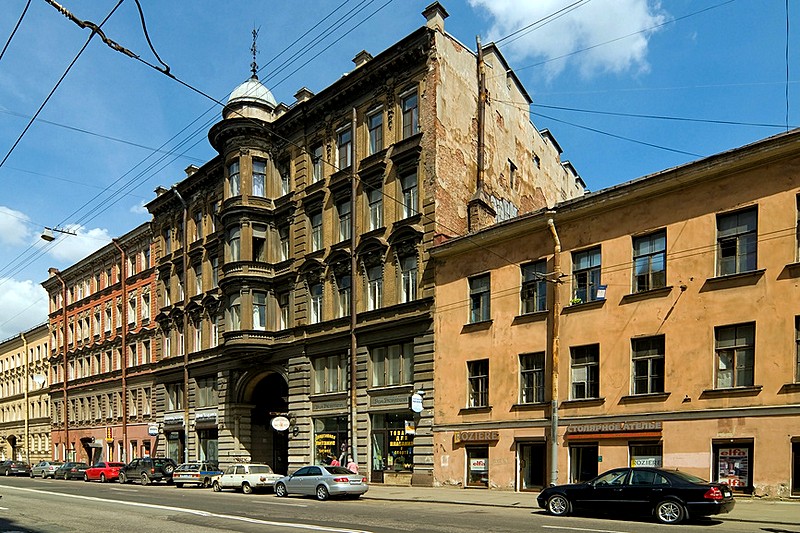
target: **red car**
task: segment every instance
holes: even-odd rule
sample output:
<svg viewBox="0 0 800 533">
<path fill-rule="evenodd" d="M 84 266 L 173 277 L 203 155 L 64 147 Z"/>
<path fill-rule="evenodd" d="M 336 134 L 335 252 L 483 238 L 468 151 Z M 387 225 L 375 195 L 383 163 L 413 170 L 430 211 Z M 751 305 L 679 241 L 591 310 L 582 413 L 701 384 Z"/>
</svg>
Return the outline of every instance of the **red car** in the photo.
<svg viewBox="0 0 800 533">
<path fill-rule="evenodd" d="M 126 464 L 119 462 L 100 462 L 86 470 L 84 474 L 84 481 L 94 481 L 98 480 L 102 483 L 109 481 L 118 479 L 119 475 L 119 470 Z"/>
</svg>

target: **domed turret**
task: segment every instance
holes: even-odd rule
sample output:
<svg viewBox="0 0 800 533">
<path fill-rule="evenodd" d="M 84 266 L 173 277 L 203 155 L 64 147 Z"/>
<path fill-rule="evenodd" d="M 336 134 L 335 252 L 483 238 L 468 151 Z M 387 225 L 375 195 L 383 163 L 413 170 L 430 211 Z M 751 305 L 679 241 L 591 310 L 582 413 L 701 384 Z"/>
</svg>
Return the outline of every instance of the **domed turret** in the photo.
<svg viewBox="0 0 800 533">
<path fill-rule="evenodd" d="M 255 118 L 271 122 L 274 117 L 273 112 L 277 106 L 277 102 L 270 90 L 259 81 L 257 76 L 253 73 L 252 77 L 234 89 L 231 94 L 223 110 L 223 119 L 242 117 Z"/>
</svg>

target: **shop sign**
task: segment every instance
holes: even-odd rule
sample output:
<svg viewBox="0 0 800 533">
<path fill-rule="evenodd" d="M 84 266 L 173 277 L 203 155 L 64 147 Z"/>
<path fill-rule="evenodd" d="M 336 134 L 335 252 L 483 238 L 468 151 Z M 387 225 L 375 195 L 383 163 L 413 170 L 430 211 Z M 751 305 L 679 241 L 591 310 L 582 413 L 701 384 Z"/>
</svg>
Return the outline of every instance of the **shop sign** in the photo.
<svg viewBox="0 0 800 533">
<path fill-rule="evenodd" d="M 217 423 L 217 410 L 210 410 L 208 411 L 195 411 L 195 419 L 196 423 Z"/>
<path fill-rule="evenodd" d="M 410 398 L 410 408 L 413 412 L 417 413 L 421 413 L 423 410 L 423 399 L 422 395 L 418 393 L 413 393 Z"/>
<path fill-rule="evenodd" d="M 336 439 L 335 435 L 328 433 L 320 433 L 315 436 L 315 444 L 317 451 L 317 455 L 322 458 L 329 456 L 336 455 Z"/>
<path fill-rule="evenodd" d="M 499 435 L 499 431 L 458 431 L 454 433 L 453 441 L 455 445 L 462 442 L 489 442 L 498 441 L 500 437 Z"/>
<path fill-rule="evenodd" d="M 153 437 L 157 436 L 159 432 L 159 428 L 157 424 L 150 424 L 148 427 L 148 435 Z"/>
<path fill-rule="evenodd" d="M 416 431 L 416 426 L 414 421 L 412 420 L 407 420 L 405 421 L 404 422 L 406 435 L 413 436 L 415 435 Z"/>
<path fill-rule="evenodd" d="M 662 468 L 662 456 L 633 456 L 631 462 L 631 467 L 651 467 Z"/>
<path fill-rule="evenodd" d="M 346 408 L 346 401 L 342 400 L 340 401 L 314 402 L 312 404 L 312 411 L 337 410 L 342 410 Z"/>
<path fill-rule="evenodd" d="M 627 432 L 650 431 L 662 431 L 662 421 L 638 421 L 636 422 L 613 422 L 605 423 L 585 424 L 569 425 L 567 428 L 567 433 L 575 434 L 586 433 L 610 433 Z"/>
<path fill-rule="evenodd" d="M 288 430 L 290 426 L 290 422 L 288 418 L 284 416 L 277 416 L 272 419 L 271 424 L 273 429 L 277 431 L 284 431 Z"/>
<path fill-rule="evenodd" d="M 184 426 L 184 418 L 183 413 L 172 413 L 170 414 L 164 414 L 164 424 L 172 426 Z"/>
<path fill-rule="evenodd" d="M 469 458 L 469 468 L 471 472 L 484 472 L 488 471 L 488 462 L 486 458 Z"/>
<path fill-rule="evenodd" d="M 391 395 L 389 396 L 378 396 L 372 397 L 370 402 L 372 406 L 391 405 L 405 404 L 408 397 L 404 395 Z"/>
</svg>

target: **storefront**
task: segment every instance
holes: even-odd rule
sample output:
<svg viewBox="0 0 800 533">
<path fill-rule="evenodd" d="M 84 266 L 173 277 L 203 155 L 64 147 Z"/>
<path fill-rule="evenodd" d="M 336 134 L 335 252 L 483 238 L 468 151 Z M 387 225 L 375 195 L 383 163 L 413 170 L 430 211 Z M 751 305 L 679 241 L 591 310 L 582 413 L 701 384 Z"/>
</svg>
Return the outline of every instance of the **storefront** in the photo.
<svg viewBox="0 0 800 533">
<path fill-rule="evenodd" d="M 314 464 L 329 464 L 334 457 L 342 464 L 346 464 L 349 448 L 348 443 L 347 416 L 332 416 L 330 417 L 321 417 L 313 419 L 314 432 Z"/>
<path fill-rule="evenodd" d="M 521 491 L 536 491 L 540 490 L 546 486 L 546 462 L 547 454 L 546 443 L 543 441 L 521 441 L 516 443 L 518 468 L 518 473 L 517 488 Z"/>
<path fill-rule="evenodd" d="M 195 426 L 197 435 L 198 449 L 198 455 L 197 459 L 203 461 L 218 461 L 218 417 L 217 408 L 211 409 L 197 410 L 195 413 Z"/>
<path fill-rule="evenodd" d="M 411 411 L 407 413 L 396 413 L 376 414 L 372 415 L 371 452 L 371 481 L 375 483 L 390 482 L 400 484 L 410 484 L 414 461 L 413 450 L 413 443 L 416 430 L 416 426 Z"/>
<path fill-rule="evenodd" d="M 742 440 L 739 441 L 713 442 L 713 449 L 714 467 L 712 481 L 726 483 L 735 491 L 751 493 L 753 489 L 753 473 L 752 469 L 753 440 Z"/>
<path fill-rule="evenodd" d="M 183 413 L 168 413 L 164 415 L 163 427 L 166 444 L 165 456 L 172 459 L 179 464 L 185 462 L 186 438 L 184 427 L 184 417 Z"/>
<path fill-rule="evenodd" d="M 490 449 L 497 445 L 500 437 L 499 431 L 456 431 L 453 437 L 453 448 L 454 452 L 461 447 L 464 451 L 466 468 L 464 486 L 473 487 L 488 488 L 491 473 L 489 468 L 490 462 Z"/>
</svg>

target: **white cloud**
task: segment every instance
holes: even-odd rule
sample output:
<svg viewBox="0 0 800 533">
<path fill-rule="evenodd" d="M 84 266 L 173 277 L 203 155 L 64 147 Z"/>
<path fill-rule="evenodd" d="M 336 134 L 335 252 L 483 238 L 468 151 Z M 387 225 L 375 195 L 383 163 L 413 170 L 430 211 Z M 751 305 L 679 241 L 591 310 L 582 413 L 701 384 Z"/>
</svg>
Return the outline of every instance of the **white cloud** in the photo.
<svg viewBox="0 0 800 533">
<path fill-rule="evenodd" d="M 32 234 L 29 224 L 30 220 L 28 216 L 20 212 L 4 206 L 0 206 L 0 245 L 18 246 L 27 244 L 30 241 Z"/>
<path fill-rule="evenodd" d="M 149 215 L 149 212 L 145 206 L 146 201 L 142 200 L 139 204 L 135 204 L 130 208 L 130 212 L 134 214 Z"/>
<path fill-rule="evenodd" d="M 47 321 L 48 317 L 48 308 L 47 293 L 41 285 L 30 280 L 17 281 L 11 278 L 0 278 L 0 340 L 7 339 Z"/>
<path fill-rule="evenodd" d="M 56 234 L 57 239 L 49 250 L 50 255 L 59 261 L 69 264 L 76 263 L 111 242 L 111 237 L 107 229 L 97 228 L 87 230 L 82 226 L 73 226 L 61 228 L 67 231 L 76 233 L 76 235 Z"/>
<path fill-rule="evenodd" d="M 647 0 L 593 0 L 540 27 L 526 33 L 521 37 L 515 36 L 500 44 L 502 52 L 515 61 L 553 59 L 652 27 L 667 20 L 667 15 L 661 8 L 660 3 Z M 649 70 L 647 59 L 648 41 L 654 30 L 650 30 L 542 65 L 548 78 L 555 77 L 569 65 L 576 67 L 583 77 L 589 78 L 601 73 L 644 72 Z M 497 41 L 517 30 L 556 12 L 571 4 L 564 0 L 542 0 L 522 2 L 518 0 L 468 0 L 473 7 L 485 9 L 493 19 L 493 25 L 489 31 L 489 40 Z"/>
</svg>

